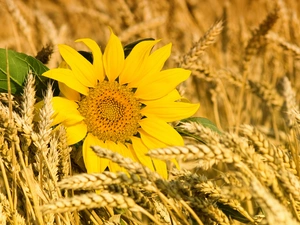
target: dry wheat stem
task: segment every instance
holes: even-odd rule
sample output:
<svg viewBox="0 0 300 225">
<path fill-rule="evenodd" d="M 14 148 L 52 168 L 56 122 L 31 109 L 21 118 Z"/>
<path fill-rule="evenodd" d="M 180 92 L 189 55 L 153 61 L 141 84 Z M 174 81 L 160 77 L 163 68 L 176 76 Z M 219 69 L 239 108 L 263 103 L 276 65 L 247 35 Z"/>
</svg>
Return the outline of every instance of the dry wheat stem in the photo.
<svg viewBox="0 0 300 225">
<path fill-rule="evenodd" d="M 6 197 L 3 193 L 0 192 L 0 223 L 1 225 L 10 224 L 15 224 L 13 223 L 20 225 L 25 225 L 26 223 L 24 217 L 19 214 L 19 212 L 11 210 L 10 205 Z M 13 214 L 15 214 L 15 216 L 16 220 L 14 222 L 13 218 Z"/>
<path fill-rule="evenodd" d="M 237 114 L 236 127 L 240 127 L 239 126 L 241 122 L 241 115 L 243 103 L 242 99 L 243 100 L 246 88 L 246 84 L 248 79 L 249 71 L 248 72 L 249 66 L 249 62 L 252 57 L 256 54 L 258 50 L 261 46 L 261 41 L 262 39 L 273 26 L 277 20 L 278 18 L 278 10 L 275 4 L 275 9 L 267 15 L 266 19 L 260 24 L 258 29 L 253 33 L 251 39 L 248 40 L 248 43 L 245 49 L 245 53 L 243 63 L 243 67 L 242 71 L 243 75 L 243 84 L 240 90 L 239 97 L 239 99 L 237 107 Z M 235 131 L 238 132 L 238 130 Z"/>
<path fill-rule="evenodd" d="M 180 202 L 188 211 L 193 217 L 199 225 L 203 225 L 203 223 L 199 217 L 194 211 L 185 201 L 181 200 L 180 201 Z"/>
<path fill-rule="evenodd" d="M 266 36 L 267 39 L 276 43 L 286 50 L 293 52 L 295 55 L 295 56 L 299 58 L 300 56 L 300 47 L 294 44 L 290 43 L 283 38 L 279 36 L 275 33 L 273 32 L 269 32 Z"/>
<path fill-rule="evenodd" d="M 18 25 L 24 34 L 28 41 L 29 46 L 30 46 L 33 53 L 34 55 L 37 52 L 35 47 L 33 44 L 32 32 L 30 27 L 28 23 L 25 19 L 21 13 L 19 9 L 16 5 L 14 1 L 15 0 L 6 0 L 6 4 L 10 13 L 12 17 Z"/>
<path fill-rule="evenodd" d="M 123 41 L 121 42 L 126 42 L 135 35 L 143 31 L 157 28 L 165 23 L 166 19 L 164 16 L 160 16 L 162 17 L 152 18 L 152 19 L 148 21 L 144 21 L 131 26 L 128 28 L 122 31 L 122 33 L 120 33 L 119 38 Z"/>
<path fill-rule="evenodd" d="M 266 215 L 266 219 L 270 225 L 271 224 L 286 225 L 286 224 L 293 225 L 299 225 L 299 223 L 294 219 L 289 211 L 276 199 L 255 179 L 254 178 L 251 182 L 251 189 L 253 190 L 253 194 L 260 206 L 264 211 Z"/>
<path fill-rule="evenodd" d="M 172 42 L 172 52 L 175 56 L 166 61 L 164 69 L 172 68 L 181 60 L 183 66 L 192 70 L 193 77 L 180 87 L 180 94 L 194 102 L 200 101 L 201 107 L 195 116 L 206 117 L 223 129 L 221 135 L 193 123 L 179 124 L 179 128 L 192 135 L 186 141 L 187 146 L 162 148 L 154 154 L 165 160 L 179 158 L 182 162 L 180 171 L 174 172 L 167 181 L 148 169 L 121 156 L 105 152 L 100 153 L 129 170 L 129 175 L 125 177 L 123 173 L 84 174 L 70 175 L 83 172 L 70 159 L 71 150 L 81 152 L 79 144 L 68 146 L 64 127 L 51 131 L 49 116 L 45 111 L 39 124 L 32 120 L 32 111 L 36 96 L 30 70 L 26 78 L 23 96 L 0 93 L 0 223 L 19 224 L 113 224 L 189 224 L 194 223 L 239 225 L 248 223 L 255 224 L 299 224 L 299 139 L 300 135 L 299 90 L 299 56 L 300 26 L 298 1 L 294 0 L 265 1 L 260 5 L 246 0 L 222 2 L 215 0 L 206 1 L 186 0 L 163 1 L 157 0 L 118 0 L 115 4 L 108 0 L 96 1 L 59 0 L 57 5 L 51 1 L 33 1 L 7 0 L 3 3 L 9 10 L 2 10 L 1 20 L 4 27 L 1 31 L 1 44 L 11 49 L 32 53 L 46 43 L 62 43 L 74 45 L 74 38 L 90 37 L 95 40 L 103 51 L 110 32 L 104 27 L 111 26 L 116 34 L 120 34 L 124 43 L 147 37 L 162 38 L 161 44 Z M 61 201 L 57 180 L 63 189 L 63 197 L 74 195 L 74 189 L 99 189 L 108 195 L 128 197 L 135 202 L 135 206 L 121 212 L 112 206 L 89 211 L 90 204 L 77 206 L 79 195 L 64 201 L 66 213 L 49 212 L 43 215 L 39 206 L 51 202 Z M 49 63 L 49 68 L 56 68 L 62 59 L 56 49 L 56 53 Z M 238 130 L 243 122 L 252 125 L 239 133 L 229 134 L 227 130 Z M 224 24 L 215 23 L 208 31 L 207 25 L 219 20 L 220 15 L 224 17 Z M 72 211 L 73 207 L 87 207 L 82 211 Z M 222 41 L 216 41 L 220 34 Z M 258 28 L 250 33 L 257 24 Z M 12 78 L 17 74 L 9 74 Z"/>
<path fill-rule="evenodd" d="M 162 202 L 167 208 L 168 209 L 171 216 L 171 218 L 179 216 L 182 221 L 187 225 L 189 225 L 189 223 L 187 219 L 183 214 L 183 212 L 178 209 L 172 200 L 172 199 L 169 198 L 162 193 L 160 192 L 158 192 L 158 195 Z M 171 211 L 173 210 L 174 212 Z"/>
<path fill-rule="evenodd" d="M 11 190 L 7 190 L 7 191 L 11 191 L 12 199 L 12 203 L 11 208 L 12 206 L 12 212 L 16 211 L 17 203 L 17 170 L 16 172 L 17 165 L 17 161 L 15 151 L 16 153 L 15 144 L 13 143 L 11 148 L 12 154 L 12 181 Z M 9 121 L 8 121 L 12 128 L 13 126 L 14 128 L 14 124 L 12 109 L 12 100 L 11 95 L 12 97 L 11 86 L 11 80 L 9 64 L 8 50 L 6 47 L 6 72 L 7 82 L 8 102 L 9 105 L 8 110 L 9 108 L 8 113 Z M 17 221 L 16 215 L 13 213 L 13 220 L 15 224 Z M 14 130 L 12 133 L 17 133 L 15 128 L 11 129 Z M 16 138 L 12 138 L 13 142 L 17 137 L 14 137 Z"/>
</svg>

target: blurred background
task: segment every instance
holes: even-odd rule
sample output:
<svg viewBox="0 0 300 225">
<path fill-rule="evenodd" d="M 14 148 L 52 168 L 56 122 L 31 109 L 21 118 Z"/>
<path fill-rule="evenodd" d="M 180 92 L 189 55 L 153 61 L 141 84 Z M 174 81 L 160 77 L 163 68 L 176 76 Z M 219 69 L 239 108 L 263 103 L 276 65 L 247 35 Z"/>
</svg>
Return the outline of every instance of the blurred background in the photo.
<svg viewBox="0 0 300 225">
<path fill-rule="evenodd" d="M 47 67 L 52 68 L 57 66 L 61 59 L 57 50 L 57 43 L 69 44 L 79 50 L 86 50 L 84 45 L 74 43 L 75 39 L 87 37 L 95 39 L 104 51 L 109 35 L 109 26 L 118 35 L 124 45 L 142 38 L 150 37 L 161 40 L 157 47 L 172 42 L 173 46 L 171 56 L 164 68 L 179 66 L 192 70 L 192 77 L 179 88 L 185 96 L 193 102 L 201 102 L 201 108 L 196 116 L 209 118 L 222 130 L 233 130 L 240 124 L 247 123 L 257 126 L 268 135 L 278 140 L 285 129 L 284 116 L 287 111 L 284 105 L 285 96 L 282 91 L 282 80 L 286 78 L 290 88 L 296 93 L 295 99 L 298 105 L 299 101 L 299 60 L 300 50 L 298 46 L 300 39 L 299 18 L 300 6 L 297 0 L 230 0 L 114 0 L 89 0 L 83 1 L 73 0 L 0 0 L 0 22 L 2 26 L 0 30 L 0 48 L 5 47 L 34 56 L 44 47 L 48 45 L 53 46 L 53 53 Z"/>
</svg>

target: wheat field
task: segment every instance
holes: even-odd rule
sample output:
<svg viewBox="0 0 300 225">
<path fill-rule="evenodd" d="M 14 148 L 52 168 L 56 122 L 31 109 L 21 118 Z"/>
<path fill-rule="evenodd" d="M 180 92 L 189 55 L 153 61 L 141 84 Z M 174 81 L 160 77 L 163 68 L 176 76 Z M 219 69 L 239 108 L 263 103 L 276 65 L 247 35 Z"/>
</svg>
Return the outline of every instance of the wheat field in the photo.
<svg viewBox="0 0 300 225">
<path fill-rule="evenodd" d="M 100 174 L 86 174 L 79 145 L 67 146 L 65 129 L 53 131 L 51 127 L 51 100 L 53 93 L 50 84 L 44 92 L 44 106 L 40 112 L 41 121 L 35 121 L 35 104 L 37 100 L 34 76 L 29 72 L 21 96 L 0 93 L 0 224 L 74 224 L 137 225 L 146 224 L 221 225 L 258 224 L 295 225 L 300 223 L 300 166 L 299 157 L 300 113 L 299 109 L 300 83 L 297 78 L 300 74 L 300 5 L 297 0 L 206 0 L 100 0 L 55 0 L 1 0 L 1 13 L 0 48 L 7 48 L 36 57 L 43 47 L 47 47 L 52 54 L 46 66 L 56 68 L 62 60 L 56 45 L 62 43 L 84 50 L 83 46 L 73 42 L 79 38 L 90 37 L 104 48 L 109 38 L 109 26 L 118 35 L 124 45 L 143 38 L 161 39 L 157 47 L 172 42 L 172 53 L 164 68 L 181 67 L 192 71 L 191 77 L 177 88 L 192 103 L 200 102 L 201 106 L 195 116 L 206 118 L 216 125 L 213 129 L 195 121 L 173 123 L 177 131 L 184 136 L 186 145 L 149 150 L 148 155 L 154 158 L 169 161 L 176 158 L 180 165 L 180 169 L 170 169 L 169 178 L 165 179 L 142 165 L 109 150 L 94 146 L 94 151 L 100 156 L 111 160 L 127 170 L 128 174 L 121 172 L 114 173 L 107 171 Z"/>
</svg>

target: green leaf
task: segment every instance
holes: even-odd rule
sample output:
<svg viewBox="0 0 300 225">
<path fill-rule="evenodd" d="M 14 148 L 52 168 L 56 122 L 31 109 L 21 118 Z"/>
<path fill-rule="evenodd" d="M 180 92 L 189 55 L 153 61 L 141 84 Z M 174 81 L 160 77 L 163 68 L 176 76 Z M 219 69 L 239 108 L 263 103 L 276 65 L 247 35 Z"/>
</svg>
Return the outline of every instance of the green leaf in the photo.
<svg viewBox="0 0 300 225">
<path fill-rule="evenodd" d="M 36 84 L 38 88 L 37 96 L 41 96 L 41 92 L 46 89 L 46 81 L 49 80 L 45 77 L 39 76 L 43 73 L 49 69 L 42 63 L 38 60 L 31 56 L 11 50 L 8 50 L 8 60 L 9 64 L 10 80 L 11 90 L 12 94 L 20 94 L 23 89 L 24 82 L 30 69 L 36 77 Z M 6 49 L 0 49 L 0 92 L 7 92 L 8 89 L 7 84 L 7 66 L 6 64 L 7 60 L 6 53 Z"/>
</svg>

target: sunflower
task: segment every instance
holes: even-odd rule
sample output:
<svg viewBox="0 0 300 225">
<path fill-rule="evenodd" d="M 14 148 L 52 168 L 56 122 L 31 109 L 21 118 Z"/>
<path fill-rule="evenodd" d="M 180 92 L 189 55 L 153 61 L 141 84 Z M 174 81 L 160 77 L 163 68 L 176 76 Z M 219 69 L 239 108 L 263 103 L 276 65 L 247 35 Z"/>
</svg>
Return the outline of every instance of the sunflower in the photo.
<svg viewBox="0 0 300 225">
<path fill-rule="evenodd" d="M 91 63 L 74 49 L 66 45 L 59 45 L 60 54 L 69 67 L 52 69 L 42 74 L 47 77 L 58 81 L 61 94 L 53 98 L 52 102 L 54 110 L 53 125 L 62 125 L 66 128 L 68 144 L 71 145 L 83 140 L 83 159 L 88 173 L 101 172 L 108 167 L 110 171 L 117 171 L 122 170 L 119 166 L 106 159 L 98 157 L 89 146 L 97 145 L 112 150 L 141 163 L 167 178 L 167 171 L 165 162 L 144 155 L 150 149 L 168 146 L 180 146 L 184 144 L 182 137 L 167 123 L 189 117 L 197 111 L 199 104 L 193 104 L 183 101 L 175 87 L 190 76 L 190 71 L 180 68 L 161 70 L 171 51 L 171 44 L 166 45 L 151 53 L 151 50 L 159 40 L 150 40 L 139 42 L 125 59 L 122 43 L 112 31 L 103 55 L 95 41 L 87 38 L 78 40 L 75 42 L 83 42 L 92 52 L 93 59 Z"/>
</svg>

